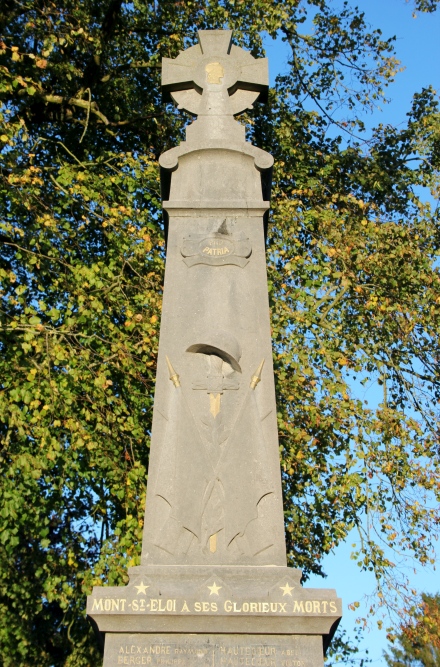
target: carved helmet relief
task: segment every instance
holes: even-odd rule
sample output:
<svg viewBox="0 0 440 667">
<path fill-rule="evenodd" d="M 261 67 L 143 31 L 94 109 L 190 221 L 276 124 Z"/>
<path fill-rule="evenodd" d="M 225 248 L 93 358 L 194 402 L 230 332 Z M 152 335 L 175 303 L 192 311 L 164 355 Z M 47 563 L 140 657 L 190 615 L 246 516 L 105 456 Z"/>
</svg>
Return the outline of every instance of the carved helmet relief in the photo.
<svg viewBox="0 0 440 667">
<path fill-rule="evenodd" d="M 187 352 L 194 353 L 201 353 L 209 355 L 213 354 L 219 357 L 229 364 L 236 371 L 241 372 L 241 368 L 239 363 L 242 353 L 240 344 L 234 335 L 222 330 L 216 330 L 201 334 L 199 338 L 200 342 L 191 345 L 187 348 Z"/>
<path fill-rule="evenodd" d="M 239 362 L 241 355 L 241 348 L 239 343 L 233 335 L 220 330 L 213 333 L 208 333 L 201 337 L 204 342 L 194 344 L 188 347 L 187 352 L 204 355 L 206 362 L 206 376 L 193 382 L 192 389 L 206 391 L 209 397 L 210 406 L 209 411 L 215 421 L 222 410 L 221 402 L 224 391 L 239 389 L 240 383 L 238 373 L 242 374 Z M 221 418 L 212 426 L 216 431 Z M 205 419 L 203 425 L 211 426 Z"/>
</svg>

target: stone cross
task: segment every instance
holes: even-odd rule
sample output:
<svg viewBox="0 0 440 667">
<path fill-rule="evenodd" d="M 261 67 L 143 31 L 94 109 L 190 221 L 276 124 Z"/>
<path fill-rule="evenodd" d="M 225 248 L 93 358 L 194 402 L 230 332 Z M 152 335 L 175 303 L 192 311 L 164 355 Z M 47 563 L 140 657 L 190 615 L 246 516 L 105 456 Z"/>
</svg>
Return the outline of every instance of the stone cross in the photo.
<svg viewBox="0 0 440 667">
<path fill-rule="evenodd" d="M 164 58 L 162 66 L 162 85 L 165 95 L 170 95 L 177 104 L 179 109 L 184 109 L 198 116 L 229 116 L 237 114 L 248 108 L 252 108 L 252 104 L 259 96 L 267 94 L 268 82 L 268 59 L 254 59 L 249 52 L 232 45 L 232 31 L 199 31 L 199 44 L 181 52 L 176 59 Z"/>
<path fill-rule="evenodd" d="M 125 590 L 117 587 L 95 588 L 88 601 L 88 612 L 102 633 L 107 633 L 104 665 L 131 664 L 193 666 L 195 658 L 204 667 L 237 667 L 247 664 L 257 667 L 323 667 L 323 651 L 340 619 L 340 603 L 333 590 L 314 591 L 300 587 L 301 571 L 287 568 L 265 252 L 265 219 L 269 208 L 272 156 L 246 141 L 245 126 L 233 118 L 268 93 L 268 63 L 231 43 L 231 30 L 199 31 L 199 42 L 172 59 L 163 59 L 163 90 L 179 107 L 198 117 L 186 130 L 186 140 L 160 156 L 164 216 L 167 229 L 167 254 L 141 565 L 129 569 L 130 583 Z M 165 655 L 168 662 L 158 662 L 157 654 Z"/>
</svg>

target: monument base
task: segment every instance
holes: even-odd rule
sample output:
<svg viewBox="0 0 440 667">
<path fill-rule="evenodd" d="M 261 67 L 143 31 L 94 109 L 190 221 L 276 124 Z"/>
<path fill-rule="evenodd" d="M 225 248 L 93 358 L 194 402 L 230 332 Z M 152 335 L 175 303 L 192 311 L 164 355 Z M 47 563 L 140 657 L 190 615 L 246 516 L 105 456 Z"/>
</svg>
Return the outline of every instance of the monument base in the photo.
<svg viewBox="0 0 440 667">
<path fill-rule="evenodd" d="M 322 640 L 320 636 L 229 634 L 134 634 L 109 633 L 106 638 L 103 667 L 118 667 L 122 665 L 143 665 L 151 667 L 214 667 L 323 667 L 323 651 Z"/>
<path fill-rule="evenodd" d="M 300 586 L 301 571 L 287 567 L 235 566 L 149 566 L 129 568 L 130 584 L 125 587 L 95 587 L 87 602 L 87 612 L 105 643 L 104 667 L 120 665 L 150 665 L 154 667 L 192 667 L 196 665 L 215 667 L 322 667 L 324 654 L 342 615 L 341 602 L 333 589 L 310 589 Z"/>
</svg>

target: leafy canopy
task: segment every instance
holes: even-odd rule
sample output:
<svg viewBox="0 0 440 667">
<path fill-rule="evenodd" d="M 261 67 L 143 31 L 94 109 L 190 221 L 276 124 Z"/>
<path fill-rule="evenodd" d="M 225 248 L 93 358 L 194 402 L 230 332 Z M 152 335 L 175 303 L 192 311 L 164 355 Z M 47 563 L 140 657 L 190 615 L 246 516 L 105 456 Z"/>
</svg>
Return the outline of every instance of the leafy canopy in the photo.
<svg viewBox="0 0 440 667">
<path fill-rule="evenodd" d="M 359 9 L 320 0 L 287 0 L 282 2 L 91 0 L 5 0 L 0 11 L 1 178 L 0 214 L 0 379 L 1 495 L 0 530 L 0 644 L 3 665 L 91 665 L 100 661 L 84 612 L 85 596 L 94 584 L 124 584 L 127 566 L 139 561 L 165 253 L 157 157 L 180 141 L 186 120 L 160 98 L 160 60 L 195 42 L 197 29 L 232 27 L 236 43 L 263 56 L 262 32 L 284 39 L 291 49 L 289 67 L 270 92 L 270 103 L 242 116 L 251 141 L 275 154 L 273 205 L 268 237 L 268 266 L 289 563 L 320 574 L 322 558 L 357 527 L 362 547 L 355 556 L 361 568 L 376 572 L 378 601 L 389 601 L 395 574 L 392 550 L 429 563 L 438 526 L 439 377 L 438 366 L 440 299 L 438 210 L 422 198 L 428 190 L 439 199 L 440 129 L 437 101 L 431 88 L 417 92 L 405 127 L 380 126 L 367 136 L 360 115 L 379 104 L 399 68 L 391 41 L 367 25 Z M 384 397 L 377 407 L 361 401 L 363 383 L 379 382 Z M 419 10 L 434 10 L 435 3 L 418 2 Z"/>
<path fill-rule="evenodd" d="M 402 625 L 398 634 L 391 637 L 392 643 L 390 654 L 384 653 L 388 667 L 438 667 L 440 663 L 440 594 L 432 595 L 422 594 L 421 603 L 418 608 L 414 609 L 412 618 Z"/>
</svg>

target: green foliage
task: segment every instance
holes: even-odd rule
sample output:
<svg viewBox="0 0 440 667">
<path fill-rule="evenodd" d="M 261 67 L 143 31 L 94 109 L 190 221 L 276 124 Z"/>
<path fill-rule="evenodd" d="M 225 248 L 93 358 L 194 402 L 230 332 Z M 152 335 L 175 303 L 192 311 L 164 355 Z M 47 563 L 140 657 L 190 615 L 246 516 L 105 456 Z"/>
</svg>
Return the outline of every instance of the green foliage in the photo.
<svg viewBox="0 0 440 667">
<path fill-rule="evenodd" d="M 289 70 L 270 93 L 270 104 L 242 117 L 252 141 L 273 153 L 276 160 L 268 256 L 289 562 L 309 572 L 321 572 L 321 559 L 357 526 L 363 544 L 356 558 L 361 568 L 376 572 L 378 601 L 386 600 L 396 571 L 387 547 L 429 563 L 439 522 L 438 436 L 440 296 L 438 210 L 420 198 L 427 189 L 439 198 L 440 118 L 433 90 L 417 93 L 405 128 L 379 127 L 367 138 L 358 117 L 362 108 L 374 108 L 399 68 L 389 40 L 366 26 L 362 13 L 346 5 L 339 11 L 323 0 L 290 0 L 283 2 L 163 2 L 8 0 L 1 8 L 0 80 L 1 114 L 0 235 L 1 325 L 0 392 L 1 481 L 0 546 L 1 665 L 93 665 L 101 661 L 84 615 L 85 596 L 93 585 L 125 582 L 126 567 L 139 562 L 164 263 L 157 157 L 180 140 L 185 119 L 160 101 L 160 58 L 173 57 L 196 39 L 196 29 L 231 27 L 239 44 L 262 56 L 261 31 L 282 35 L 293 51 Z M 360 383 L 380 382 L 384 399 L 377 409 L 360 399 Z M 348 117 L 331 116 L 342 105 Z"/>
<path fill-rule="evenodd" d="M 415 8 L 420 11 L 432 13 L 433 12 L 437 9 L 438 1 L 439 0 L 416 0 L 415 3 Z"/>
<path fill-rule="evenodd" d="M 270 267 L 281 436 L 287 500 L 287 525 L 291 555 L 300 566 L 320 571 L 318 552 L 331 549 L 357 525 L 364 548 L 357 556 L 361 568 L 375 570 L 379 584 L 390 564 L 381 542 L 404 552 L 409 549 L 423 563 L 429 560 L 434 528 L 439 522 L 437 507 L 428 500 L 438 488 L 438 462 L 437 403 L 440 397 L 434 340 L 438 337 L 439 276 L 437 267 L 438 239 L 437 212 L 419 201 L 415 194 L 417 184 L 437 188 L 432 167 L 439 155 L 429 155 L 429 170 L 421 156 L 418 168 L 409 162 L 429 133 L 438 137 L 438 114 L 431 90 L 416 96 L 407 129 L 399 131 L 380 127 L 373 135 L 366 153 L 356 141 L 339 150 L 339 139 L 325 139 L 326 124 L 318 117 L 295 110 L 295 120 L 282 116 L 276 149 L 276 175 Z M 376 378 L 383 387 L 383 400 L 377 409 L 370 408 L 355 395 L 350 377 L 364 384 Z M 298 541 L 298 526 L 304 531 L 304 538 Z M 310 564 L 311 552 L 317 560 Z"/>
<path fill-rule="evenodd" d="M 339 664 L 365 666 L 373 661 L 367 656 L 369 652 L 367 648 L 364 653 L 364 657 L 360 657 L 360 643 L 363 638 L 363 628 L 358 625 L 354 628 L 350 637 L 343 627 L 339 625 L 325 656 L 325 667 L 333 667 Z"/>
<path fill-rule="evenodd" d="M 391 653 L 384 653 L 388 667 L 439 667 L 440 663 L 440 594 L 432 595 L 422 594 L 422 600 L 418 608 L 412 610 L 412 618 L 403 624 L 397 636 L 389 637 L 392 641 Z"/>
</svg>

